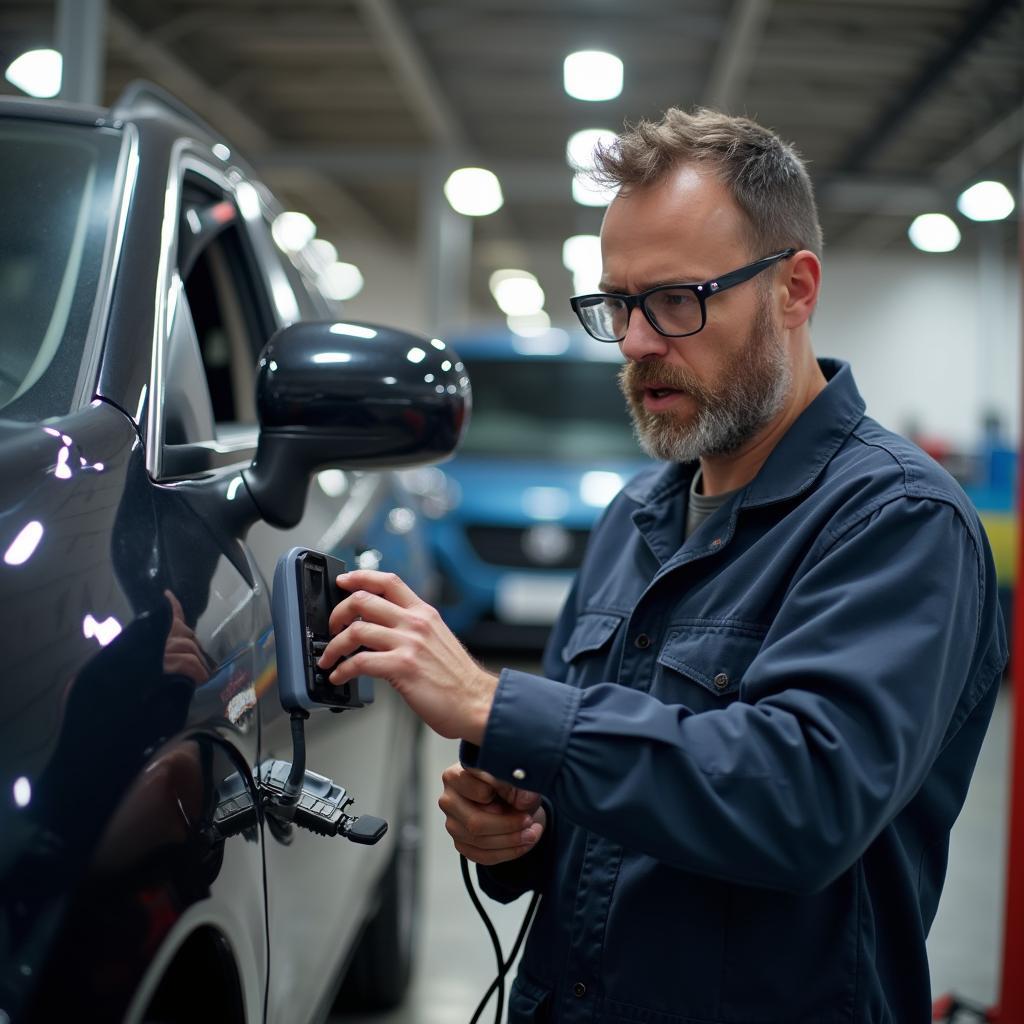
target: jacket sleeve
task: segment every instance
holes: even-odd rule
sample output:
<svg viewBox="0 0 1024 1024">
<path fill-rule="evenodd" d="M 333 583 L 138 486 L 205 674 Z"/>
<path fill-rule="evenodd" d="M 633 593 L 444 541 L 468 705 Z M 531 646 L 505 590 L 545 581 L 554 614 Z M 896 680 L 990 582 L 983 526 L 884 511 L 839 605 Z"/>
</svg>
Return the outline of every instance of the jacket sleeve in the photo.
<svg viewBox="0 0 1024 1024">
<path fill-rule="evenodd" d="M 581 690 L 557 681 L 508 670 L 503 672 L 481 749 L 480 768 L 508 780 L 516 768 L 526 773 L 523 784 L 549 797 L 560 816 L 609 839 L 677 867 L 739 883 L 796 891 L 820 889 L 849 867 L 918 790 L 958 712 L 978 702 L 1001 668 L 992 657 L 983 673 L 977 666 L 986 563 L 957 510 L 941 501 L 901 498 L 871 512 L 824 546 L 817 561 L 790 588 L 761 649 L 744 676 L 743 701 L 699 714 L 620 684 L 602 683 Z M 976 692 L 963 692 L 970 678 Z"/>
<path fill-rule="evenodd" d="M 478 881 L 486 894 L 497 901 L 507 903 L 516 899 L 525 892 L 541 888 L 552 869 L 554 862 L 556 823 L 554 806 L 546 797 L 542 800 L 547 816 L 547 823 L 541 839 L 531 851 L 518 859 L 487 867 L 477 865 Z M 557 683 L 565 679 L 566 667 L 560 653 L 573 629 L 578 614 L 577 597 L 577 582 L 574 583 L 546 645 L 542 664 L 545 676 Z M 460 759 L 465 766 L 482 767 L 479 763 L 479 748 L 464 742 L 460 748 Z"/>
</svg>

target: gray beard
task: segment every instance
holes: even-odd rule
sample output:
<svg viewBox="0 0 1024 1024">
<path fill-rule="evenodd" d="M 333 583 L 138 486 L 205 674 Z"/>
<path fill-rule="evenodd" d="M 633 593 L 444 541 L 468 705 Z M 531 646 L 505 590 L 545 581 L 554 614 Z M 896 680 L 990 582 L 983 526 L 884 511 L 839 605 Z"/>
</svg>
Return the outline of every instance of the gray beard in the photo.
<svg viewBox="0 0 1024 1024">
<path fill-rule="evenodd" d="M 677 462 L 690 462 L 702 457 L 726 455 L 737 451 L 774 419 L 783 407 L 792 387 L 792 373 L 781 338 L 764 309 L 759 312 L 747 344 L 732 358 L 722 374 L 724 383 L 719 391 L 704 389 L 693 395 L 699 407 L 693 421 L 681 422 L 670 413 L 650 413 L 642 406 L 642 399 L 632 395 L 626 367 L 620 375 L 620 384 L 627 398 L 636 438 L 643 451 L 652 458 Z"/>
</svg>

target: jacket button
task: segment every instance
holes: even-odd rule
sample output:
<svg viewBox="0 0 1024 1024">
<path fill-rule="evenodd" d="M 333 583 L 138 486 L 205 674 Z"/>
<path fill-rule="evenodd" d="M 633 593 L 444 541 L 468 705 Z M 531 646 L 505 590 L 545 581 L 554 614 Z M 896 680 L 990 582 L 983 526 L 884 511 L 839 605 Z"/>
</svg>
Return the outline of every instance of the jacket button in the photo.
<svg viewBox="0 0 1024 1024">
<path fill-rule="evenodd" d="M 643 650 L 648 648 L 651 644 L 651 638 L 646 634 L 641 633 L 637 636 L 634 642 L 636 647 Z"/>
<path fill-rule="evenodd" d="M 729 683 L 729 678 L 727 674 L 723 672 L 719 672 L 713 679 L 713 683 L 716 688 L 720 690 L 725 689 Z"/>
<path fill-rule="evenodd" d="M 576 982 L 573 987 L 573 995 L 578 998 L 583 998 L 586 993 L 586 988 L 585 984 L 581 982 Z"/>
</svg>

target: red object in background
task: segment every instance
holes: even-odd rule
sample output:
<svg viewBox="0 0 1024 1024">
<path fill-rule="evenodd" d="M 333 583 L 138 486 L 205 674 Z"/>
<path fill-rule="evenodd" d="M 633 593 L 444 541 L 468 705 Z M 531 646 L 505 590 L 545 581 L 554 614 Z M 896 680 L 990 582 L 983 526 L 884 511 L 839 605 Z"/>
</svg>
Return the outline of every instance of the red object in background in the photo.
<svg viewBox="0 0 1024 1024">
<path fill-rule="evenodd" d="M 1003 948 L 999 1002 L 992 1016 L 1002 1024 L 1024 1024 L 1024 469 L 1018 461 L 1017 497 L 1017 532 L 1018 538 L 1017 571 L 1012 618 L 1010 678 L 1011 676 L 1013 717 L 1011 741 L 1010 811 Z M 1019 266 L 1024 267 L 1024 231 L 1018 226 L 1017 237 L 1020 260 Z M 1019 184 L 1024 188 L 1024 152 L 1021 156 Z M 1019 383 L 1021 399 L 1024 402 L 1024 380 Z M 1020 451 L 1024 453 L 1024 437 L 1022 437 Z M 1019 348 L 1024 352 L 1024 335 Z"/>
<path fill-rule="evenodd" d="M 1003 942 L 999 997 L 997 1005 L 986 1010 L 964 1002 L 952 995 L 943 996 L 933 1002 L 933 1021 L 955 1021 L 962 1010 L 970 1013 L 977 1019 L 995 1024 L 1024 1024 L 1024 464 L 1018 460 L 1016 516 L 1017 520 L 1017 568 L 1010 633 L 1010 660 L 1009 671 L 1012 688 L 1012 714 L 1010 748 L 1010 789 Z M 1018 229 L 1019 267 L 1024 268 L 1024 230 Z M 1024 153 L 1022 151 L 1019 182 L 1024 193 Z M 1018 383 L 1020 401 L 1024 404 L 1024 376 Z M 1021 434 L 1019 451 L 1024 456 L 1024 433 Z M 1024 333 L 1018 349 L 1024 356 Z"/>
<path fill-rule="evenodd" d="M 1017 512 L 1018 546 L 1017 573 L 1012 616 L 1011 653 L 1012 711 L 1009 841 L 1006 874 L 1006 892 L 1002 966 L 999 1002 L 995 1017 L 1002 1024 L 1024 1024 L 1024 529 L 1024 472 L 1018 472 L 1017 491 Z"/>
</svg>

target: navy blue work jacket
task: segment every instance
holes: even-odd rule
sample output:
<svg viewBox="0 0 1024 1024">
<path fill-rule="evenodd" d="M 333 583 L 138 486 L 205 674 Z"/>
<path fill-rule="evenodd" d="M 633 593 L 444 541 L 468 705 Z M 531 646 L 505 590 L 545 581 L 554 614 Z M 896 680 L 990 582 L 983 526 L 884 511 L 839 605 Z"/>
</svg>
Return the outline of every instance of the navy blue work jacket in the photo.
<svg viewBox="0 0 1024 1024">
<path fill-rule="evenodd" d="M 463 757 L 498 777 L 543 794 L 552 813 L 547 835 L 527 857 L 478 873 L 489 896 L 506 902 L 535 887 L 544 894 L 510 998 L 509 1022 L 649 1022 L 653 1024 L 922 1024 L 931 1019 L 925 936 L 934 917 L 946 866 L 949 833 L 965 797 L 1008 654 L 991 557 L 975 511 L 953 479 L 914 446 L 868 419 L 848 365 L 822 359 L 828 385 L 787 432 L 755 478 L 684 541 L 687 496 L 695 465 L 667 464 L 642 473 L 612 502 L 591 539 L 583 567 L 549 644 L 542 676 L 504 670 L 481 748 L 464 748 Z"/>
</svg>

